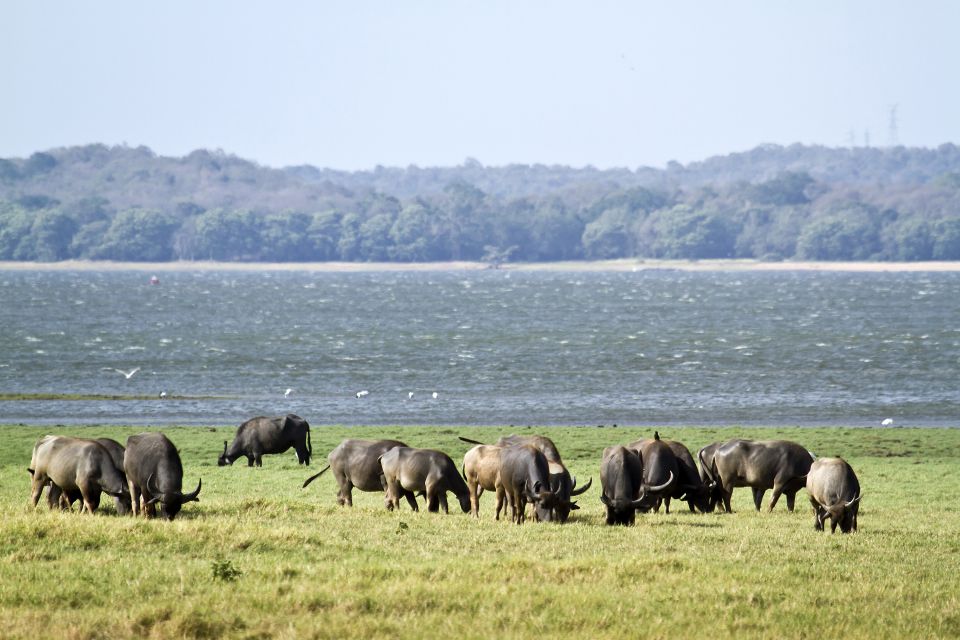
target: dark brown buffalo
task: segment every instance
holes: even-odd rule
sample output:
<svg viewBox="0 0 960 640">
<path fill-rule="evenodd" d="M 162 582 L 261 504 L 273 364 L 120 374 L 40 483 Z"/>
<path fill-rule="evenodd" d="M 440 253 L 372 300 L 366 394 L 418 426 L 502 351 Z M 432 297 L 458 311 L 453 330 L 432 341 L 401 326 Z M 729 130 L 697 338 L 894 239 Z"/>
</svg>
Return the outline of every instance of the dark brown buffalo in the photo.
<svg viewBox="0 0 960 640">
<path fill-rule="evenodd" d="M 124 468 L 130 490 L 134 516 L 142 511 L 147 518 L 156 517 L 156 503 L 160 503 L 160 516 L 172 521 L 185 503 L 199 500 L 198 496 L 202 485 L 201 479 L 195 491 L 187 494 L 182 493 L 183 466 L 178 451 L 171 441 L 163 433 L 144 433 L 128 437 L 124 460 Z"/>
<path fill-rule="evenodd" d="M 806 479 L 806 486 L 815 515 L 815 530 L 823 531 L 826 518 L 831 518 L 831 533 L 834 533 L 839 524 L 842 534 L 857 530 L 857 520 L 860 501 L 862 497 L 859 481 L 851 466 L 842 458 L 821 458 L 812 463 Z"/>
<path fill-rule="evenodd" d="M 606 448 L 603 453 L 600 475 L 601 481 L 601 501 L 607 508 L 606 524 L 634 525 L 636 510 L 644 506 L 647 488 L 659 491 L 667 486 L 647 487 L 643 481 L 644 474 L 642 461 L 637 451 L 619 445 Z"/>
<path fill-rule="evenodd" d="M 454 492 L 464 513 L 470 512 L 470 493 L 464 480 L 451 458 L 441 451 L 406 447 L 394 447 L 380 457 L 380 462 L 386 483 L 386 507 L 391 510 L 399 508 L 399 497 L 422 493 L 426 496 L 428 511 L 436 512 L 442 509 L 445 513 L 449 513 L 446 493 Z"/>
<path fill-rule="evenodd" d="M 786 496 L 788 510 L 793 512 L 796 492 L 805 485 L 806 476 L 813 461 L 813 455 L 799 444 L 782 440 L 756 441 L 739 439 L 728 441 L 714 451 L 712 471 L 716 476 L 721 489 L 722 500 L 727 511 L 731 511 L 730 502 L 733 488 L 748 486 L 752 488 L 755 507 L 760 511 L 763 495 L 768 488 L 773 490 L 770 506 L 772 512 L 781 494 Z"/>
<path fill-rule="evenodd" d="M 542 521 L 551 521 L 555 519 L 555 509 L 558 498 L 551 488 L 549 466 L 547 459 L 541 450 L 531 445 L 505 446 L 501 452 L 501 465 L 500 472 L 501 482 L 512 511 L 512 521 L 522 525 L 525 519 L 525 510 L 527 502 L 533 503 L 535 519 Z"/>
<path fill-rule="evenodd" d="M 224 440 L 224 450 L 218 459 L 218 466 L 232 465 L 237 458 L 246 457 L 248 461 L 248 466 L 262 466 L 262 456 L 266 454 L 279 454 L 288 451 L 291 447 L 295 449 L 299 464 L 309 465 L 312 452 L 312 445 L 310 439 L 310 427 L 306 420 L 294 414 L 270 418 L 261 416 L 250 419 L 240 425 L 230 446 Z"/>
<path fill-rule="evenodd" d="M 665 441 L 660 440 L 658 434 L 652 439 L 643 439 L 630 443 L 627 447 L 638 452 L 643 463 L 644 484 L 651 488 L 645 492 L 643 503 L 640 508 L 643 513 L 651 510 L 658 511 L 663 499 L 677 492 L 683 491 L 683 487 L 679 484 L 680 470 L 676 457 L 669 445 Z"/>
<path fill-rule="evenodd" d="M 352 488 L 367 492 L 381 492 L 386 490 L 386 484 L 380 461 L 381 455 L 394 448 L 408 446 L 401 441 L 385 439 L 377 440 L 345 439 L 328 454 L 328 465 L 319 472 L 308 478 L 303 484 L 304 488 L 330 468 L 338 484 L 337 502 L 341 505 L 352 506 Z M 412 509 L 418 509 L 415 497 L 411 494 L 405 496 Z"/>
</svg>

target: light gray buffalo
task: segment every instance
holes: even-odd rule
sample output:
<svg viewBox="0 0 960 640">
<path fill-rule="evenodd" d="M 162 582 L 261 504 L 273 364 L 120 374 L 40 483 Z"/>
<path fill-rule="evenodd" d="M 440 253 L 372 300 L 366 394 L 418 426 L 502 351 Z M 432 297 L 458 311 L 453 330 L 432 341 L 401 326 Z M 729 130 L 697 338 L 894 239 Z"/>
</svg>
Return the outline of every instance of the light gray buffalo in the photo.
<svg viewBox="0 0 960 640">
<path fill-rule="evenodd" d="M 503 506 L 505 495 L 500 478 L 500 455 L 503 448 L 495 445 L 478 444 L 466 452 L 463 463 L 463 475 L 466 481 L 470 496 L 471 508 L 471 514 L 479 518 L 479 498 L 483 491 L 495 492 L 496 498 L 496 519 L 498 519 Z"/>
<path fill-rule="evenodd" d="M 145 433 L 128 437 L 124 460 L 124 468 L 131 493 L 133 512 L 135 516 L 142 511 L 147 518 L 156 517 L 156 503 L 160 502 L 160 515 L 168 520 L 173 520 L 185 503 L 199 500 L 198 496 L 202 485 L 201 478 L 195 491 L 187 494 L 182 493 L 183 466 L 178 451 L 171 441 L 163 433 Z"/>
<path fill-rule="evenodd" d="M 32 475 L 32 504 L 36 506 L 44 487 L 49 485 L 48 504 L 52 509 L 59 504 L 70 504 L 69 496 L 78 496 L 82 501 L 81 512 L 94 513 L 99 506 L 101 493 L 106 493 L 129 505 L 129 496 L 122 472 L 116 468 L 108 450 L 102 445 L 92 440 L 48 435 L 43 438 L 35 445 L 29 470 Z"/>
<path fill-rule="evenodd" d="M 679 465 L 672 449 L 665 441 L 659 439 L 659 434 L 655 434 L 655 439 L 641 439 L 629 444 L 627 448 L 637 451 L 643 463 L 643 483 L 648 486 L 640 509 L 643 513 L 652 510 L 658 511 L 661 503 L 666 497 L 676 494 L 681 495 L 685 488 L 679 481 L 680 475 Z"/>
<path fill-rule="evenodd" d="M 857 530 L 857 519 L 860 501 L 862 496 L 858 479 L 851 466 L 842 458 L 820 458 L 812 464 L 806 479 L 806 486 L 815 515 L 815 530 L 823 531 L 826 518 L 831 518 L 831 533 L 834 533 L 839 524 L 842 534 Z"/>
<path fill-rule="evenodd" d="M 562 460 L 556 445 L 550 438 L 540 435 L 510 435 L 500 437 L 494 446 L 505 447 L 524 445 L 532 446 L 540 450 L 548 461 L 551 489 L 557 497 L 552 520 L 558 521 L 562 523 L 566 522 L 571 511 L 579 509 L 573 498 L 586 492 L 592 486 L 592 478 L 584 485 L 578 488 L 576 477 L 571 475 Z M 477 444 L 483 444 L 478 441 L 460 437 L 462 441 Z"/>
<path fill-rule="evenodd" d="M 513 522 L 520 524 L 524 523 L 526 503 L 531 502 L 534 507 L 534 516 L 537 521 L 553 521 L 555 517 L 555 508 L 559 498 L 553 491 L 550 484 L 549 463 L 541 450 L 531 445 L 505 446 L 501 453 L 501 466 L 500 471 L 501 483 L 511 508 Z"/>
<path fill-rule="evenodd" d="M 128 515 L 131 511 L 131 502 L 126 477 L 123 471 L 124 447 L 115 440 L 108 438 L 97 438 L 92 441 L 101 445 L 108 451 L 116 469 L 121 473 L 125 490 L 122 496 L 114 496 L 114 502 L 118 515 Z M 59 492 L 60 506 L 68 510 L 73 503 L 82 498 L 80 491 L 66 493 L 62 492 L 54 484 L 51 488 L 50 500 L 54 499 Z"/>
<path fill-rule="evenodd" d="M 278 417 L 255 417 L 240 425 L 230 446 L 224 440 L 224 450 L 218 459 L 218 466 L 232 465 L 237 458 L 246 457 L 248 461 L 248 466 L 262 466 L 262 456 L 266 454 L 281 454 L 294 447 L 299 464 L 309 465 L 312 452 L 312 445 L 310 439 L 310 427 L 306 420 L 294 414 Z"/>
<path fill-rule="evenodd" d="M 607 508 L 606 524 L 611 525 L 634 525 L 636 510 L 640 509 L 645 503 L 647 489 L 662 490 L 668 486 L 647 487 L 644 483 L 643 463 L 637 450 L 617 445 L 605 448 L 603 454 L 600 473 L 601 485 L 601 501 Z"/>
<path fill-rule="evenodd" d="M 388 509 L 398 508 L 401 495 L 406 496 L 423 492 L 426 498 L 428 511 L 435 512 L 442 508 L 445 513 L 449 513 L 446 493 L 454 492 L 464 513 L 471 511 L 470 494 L 464 479 L 450 457 L 441 451 L 406 447 L 396 447 L 379 456 L 387 487 L 385 503 Z"/>
<path fill-rule="evenodd" d="M 306 480 L 301 487 L 305 487 L 329 469 L 333 474 L 338 484 L 337 502 L 341 505 L 352 506 L 352 489 L 356 488 L 364 492 L 386 491 L 386 484 L 379 457 L 393 448 L 408 446 L 401 441 L 385 439 L 377 440 L 345 439 L 328 454 L 328 465 Z M 413 510 L 417 510 L 417 504 L 414 496 L 404 494 Z"/>
<path fill-rule="evenodd" d="M 788 511 L 793 511 L 797 491 L 804 486 L 807 474 L 813 461 L 813 455 L 802 446 L 794 442 L 781 440 L 762 441 L 742 440 L 738 439 L 724 443 L 714 451 L 711 473 L 716 477 L 725 509 L 731 511 L 730 502 L 734 488 L 748 486 L 752 488 L 755 507 L 759 512 L 765 490 L 773 489 L 769 510 L 773 510 L 781 494 L 786 496 Z"/>
</svg>

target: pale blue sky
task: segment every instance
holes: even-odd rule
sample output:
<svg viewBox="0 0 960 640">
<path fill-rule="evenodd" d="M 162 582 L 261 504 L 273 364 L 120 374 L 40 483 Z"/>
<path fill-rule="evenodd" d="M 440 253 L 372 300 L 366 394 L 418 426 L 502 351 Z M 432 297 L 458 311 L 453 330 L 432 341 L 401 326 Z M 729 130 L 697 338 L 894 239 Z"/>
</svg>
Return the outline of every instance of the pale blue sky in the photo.
<svg viewBox="0 0 960 640">
<path fill-rule="evenodd" d="M 343 2 L 101 1 L 10 2 L 0 8 L 0 157 L 25 156 L 40 149 L 96 142 L 149 146 L 162 155 L 183 155 L 197 148 L 217 148 L 273 167 L 304 163 L 342 169 L 409 165 L 450 166 L 472 156 L 487 165 L 536 162 L 607 167 L 662 166 L 672 158 L 684 163 L 754 147 L 759 143 L 849 145 L 852 133 L 860 146 L 867 131 L 874 147 L 890 143 L 889 108 L 897 104 L 899 142 L 912 146 L 932 146 L 960 140 L 960 2 L 815 1 L 693 2 L 438 2 L 360 1 Z"/>
</svg>

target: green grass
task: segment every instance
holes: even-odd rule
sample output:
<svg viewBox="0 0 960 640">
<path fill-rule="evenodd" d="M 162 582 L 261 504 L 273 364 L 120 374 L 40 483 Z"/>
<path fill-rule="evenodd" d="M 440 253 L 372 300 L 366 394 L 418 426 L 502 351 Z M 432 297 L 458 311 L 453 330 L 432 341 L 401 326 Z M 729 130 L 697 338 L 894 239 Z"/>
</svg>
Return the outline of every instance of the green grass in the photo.
<svg viewBox="0 0 960 640">
<path fill-rule="evenodd" d="M 568 525 L 494 522 L 492 496 L 483 496 L 479 522 L 462 513 L 386 512 L 380 495 L 355 492 L 353 510 L 336 506 L 334 481 L 327 473 L 304 491 L 301 482 L 324 465 L 326 453 L 344 437 L 398 437 L 413 446 L 441 448 L 459 462 L 468 447 L 456 435 L 490 441 L 517 428 L 313 428 L 314 466 L 298 467 L 293 453 L 265 457 L 264 468 L 216 467 L 216 458 L 234 428 L 165 428 L 183 456 L 188 491 L 203 477 L 201 502 L 187 504 L 175 522 L 120 519 L 108 508 L 95 517 L 30 508 L 28 464 L 33 443 L 51 427 L 2 426 L 0 430 L 0 610 L 2 637 L 139 638 L 515 637 L 539 635 L 550 637 L 960 637 L 960 429 L 836 429 L 660 428 L 661 435 L 684 441 L 693 450 L 709 442 L 737 436 L 794 439 L 820 455 L 842 455 L 855 467 L 864 490 L 859 533 L 847 536 L 813 532 L 813 516 L 804 492 L 798 493 L 797 512 L 755 513 L 747 489 L 734 492 L 734 514 L 695 515 L 682 511 L 638 516 L 635 528 L 605 527 L 599 495 L 599 458 L 603 447 L 651 434 L 652 429 L 602 428 L 546 428 L 581 484 L 591 475 L 595 481 Z M 58 433 L 124 439 L 144 428 L 69 427 Z"/>
</svg>

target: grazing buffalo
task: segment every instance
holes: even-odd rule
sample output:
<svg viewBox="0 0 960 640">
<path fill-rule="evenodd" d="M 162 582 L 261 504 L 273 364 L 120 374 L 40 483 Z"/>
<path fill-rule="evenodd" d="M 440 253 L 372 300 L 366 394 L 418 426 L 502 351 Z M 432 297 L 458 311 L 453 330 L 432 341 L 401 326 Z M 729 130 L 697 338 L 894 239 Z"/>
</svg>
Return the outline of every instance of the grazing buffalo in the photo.
<svg viewBox="0 0 960 640">
<path fill-rule="evenodd" d="M 398 508 L 401 495 L 408 497 L 421 492 L 425 494 L 429 512 L 437 512 L 441 507 L 445 513 L 449 513 L 446 492 L 454 492 L 464 513 L 469 512 L 471 508 L 470 495 L 467 485 L 451 458 L 446 454 L 436 450 L 405 447 L 395 447 L 383 454 L 380 460 L 387 486 L 385 503 L 388 509 Z"/>
<path fill-rule="evenodd" d="M 503 506 L 505 494 L 500 481 L 500 454 L 503 448 L 495 445 L 488 445 L 478 444 L 466 452 L 463 463 L 463 474 L 470 494 L 471 512 L 475 517 L 479 517 L 479 498 L 483 491 L 494 491 L 496 495 L 496 519 L 498 519 Z"/>
<path fill-rule="evenodd" d="M 386 485 L 379 457 L 395 447 L 407 447 L 405 443 L 395 440 L 375 440 L 345 439 L 328 454 L 328 465 L 318 473 L 308 478 L 303 484 L 304 488 L 330 468 L 338 484 L 337 502 L 341 505 L 353 506 L 352 495 L 353 488 L 368 492 L 386 490 Z M 408 495 L 407 499 L 413 509 L 418 509 L 414 495 Z"/>
<path fill-rule="evenodd" d="M 122 506 L 124 499 L 129 509 L 129 496 L 122 472 L 117 469 L 107 449 L 93 440 L 47 435 L 35 445 L 29 470 L 32 474 L 32 504 L 36 506 L 44 486 L 49 485 L 48 504 L 52 509 L 58 504 L 70 504 L 69 496 L 76 496 L 84 502 L 81 510 L 92 514 L 98 508 L 102 491 L 116 497 Z"/>
<path fill-rule="evenodd" d="M 703 513 L 713 512 L 714 506 L 710 500 L 711 488 L 709 484 L 703 482 L 691 453 L 683 443 L 673 440 L 663 440 L 672 451 L 676 459 L 679 471 L 677 486 L 672 493 L 664 497 L 666 510 L 668 514 L 671 498 L 687 501 L 690 512 L 697 510 Z"/>
<path fill-rule="evenodd" d="M 114 465 L 122 476 L 125 489 L 122 496 L 113 498 L 118 515 L 128 515 L 131 511 L 131 504 L 126 477 L 123 471 L 124 447 L 115 440 L 108 438 L 98 438 L 93 440 L 101 445 L 107 450 Z M 56 493 L 60 494 L 59 498 L 61 507 L 69 509 L 72 503 L 82 498 L 79 491 L 63 493 L 55 485 L 51 487 L 51 499 L 54 499 Z"/>
<path fill-rule="evenodd" d="M 722 441 L 720 442 L 715 442 L 705 446 L 698 451 L 698 458 L 700 466 L 699 473 L 701 481 L 709 490 L 709 495 L 708 502 L 710 511 L 713 511 L 719 504 L 723 509 L 723 499 L 722 486 L 714 469 L 714 457 L 716 450 L 726 443 Z"/>
<path fill-rule="evenodd" d="M 538 435 L 510 435 L 499 438 L 495 446 L 504 447 L 523 445 L 530 445 L 540 450 L 546 458 L 549 464 L 550 482 L 551 488 L 558 498 L 554 511 L 552 519 L 562 523 L 566 522 L 571 511 L 580 509 L 572 498 L 581 495 L 587 491 L 592 484 L 592 477 L 583 487 L 577 488 L 576 477 L 572 476 L 562 461 L 558 450 L 554 442 L 549 437 Z M 475 444 L 483 444 L 477 441 L 461 437 L 463 441 Z"/>
<path fill-rule="evenodd" d="M 552 521 L 555 517 L 554 510 L 558 502 L 558 498 L 552 489 L 550 482 L 549 463 L 541 450 L 531 445 L 504 447 L 501 453 L 501 467 L 500 471 L 501 483 L 508 499 L 512 513 L 512 521 L 522 525 L 525 519 L 525 508 L 528 501 L 534 504 L 534 515 L 537 520 Z"/>
<path fill-rule="evenodd" d="M 661 503 L 665 497 L 684 491 L 684 487 L 679 482 L 680 472 L 678 463 L 673 451 L 667 443 L 659 439 L 659 434 L 655 434 L 655 439 L 641 439 L 626 446 L 638 452 L 643 463 L 644 484 L 649 487 L 646 492 L 640 511 L 647 512 L 651 510 L 658 511 Z"/>
<path fill-rule="evenodd" d="M 299 464 L 309 465 L 312 452 L 309 423 L 293 413 L 280 417 L 256 417 L 248 420 L 239 426 L 232 444 L 228 448 L 227 441 L 224 441 L 224 450 L 218 459 L 218 466 L 232 465 L 235 460 L 241 457 L 247 457 L 248 466 L 262 466 L 262 455 L 267 454 L 277 454 L 285 452 L 292 447 L 295 448 Z"/>
<path fill-rule="evenodd" d="M 851 466 L 841 458 L 821 458 L 812 463 L 806 479 L 806 486 L 815 515 L 815 529 L 821 532 L 824 528 L 824 522 L 828 516 L 831 520 L 831 533 L 834 533 L 839 524 L 842 534 L 857 530 L 857 518 L 860 501 L 862 496 L 858 479 Z"/>
<path fill-rule="evenodd" d="M 763 495 L 767 489 L 773 489 L 770 510 L 774 508 L 781 494 L 786 495 L 788 511 L 793 512 L 796 492 L 804 486 L 806 477 L 813 461 L 813 455 L 802 446 L 794 442 L 778 440 L 770 441 L 732 440 L 723 444 L 714 451 L 712 470 L 716 475 L 725 509 L 731 511 L 730 502 L 733 488 L 747 486 L 752 487 L 755 506 L 760 511 Z"/>
<path fill-rule="evenodd" d="M 601 501 L 607 508 L 606 524 L 634 525 L 636 510 L 642 506 L 645 496 L 643 488 L 643 464 L 639 455 L 635 450 L 620 446 L 612 446 L 604 449 L 600 470 L 601 488 Z"/>
<path fill-rule="evenodd" d="M 155 503 L 160 502 L 160 515 L 169 520 L 173 520 L 185 503 L 199 500 L 198 496 L 202 485 L 201 478 L 195 491 L 187 494 L 182 493 L 183 468 L 179 453 L 171 441 L 163 433 L 145 433 L 128 437 L 124 461 L 124 468 L 131 493 L 133 512 L 135 516 L 142 511 L 147 518 L 156 517 Z M 141 509 L 141 496 L 144 503 Z"/>
</svg>

